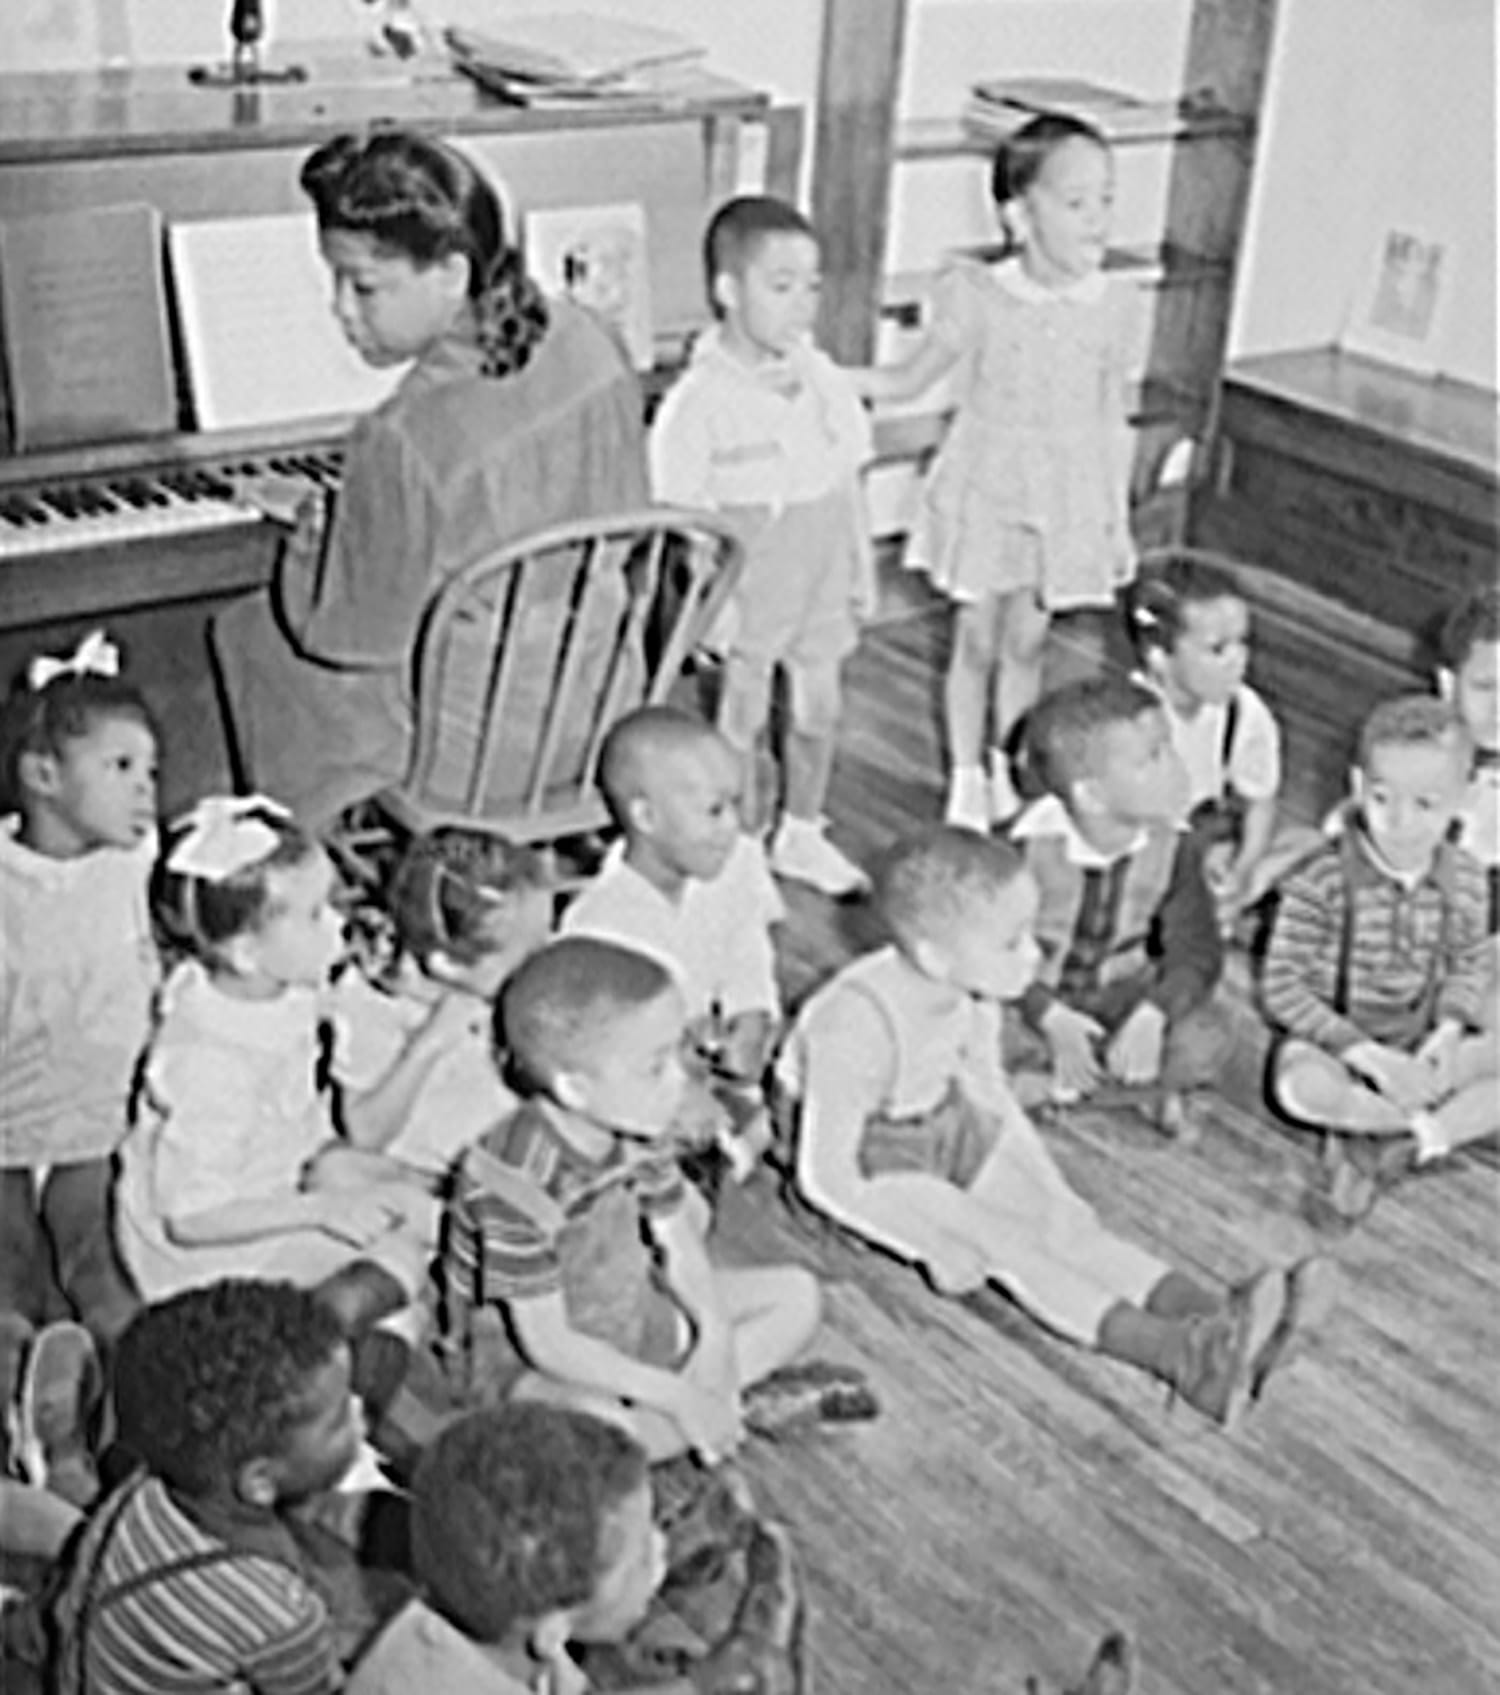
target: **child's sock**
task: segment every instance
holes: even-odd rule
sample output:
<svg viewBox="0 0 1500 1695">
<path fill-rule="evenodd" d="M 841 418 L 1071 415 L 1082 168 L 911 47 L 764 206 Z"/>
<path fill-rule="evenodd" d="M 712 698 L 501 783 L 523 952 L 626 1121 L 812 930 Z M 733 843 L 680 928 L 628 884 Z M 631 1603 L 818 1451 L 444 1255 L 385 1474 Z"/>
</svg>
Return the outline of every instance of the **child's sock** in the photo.
<svg viewBox="0 0 1500 1695">
<path fill-rule="evenodd" d="M 1415 1144 L 1414 1164 L 1420 1166 L 1440 1157 L 1450 1151 L 1446 1134 L 1443 1127 L 1433 1115 L 1424 1110 L 1412 1115 L 1409 1125 Z"/>
<path fill-rule="evenodd" d="M 989 819 L 992 824 L 999 825 L 1006 823 L 1021 809 L 1023 803 L 1013 784 L 1009 757 L 1004 748 L 996 746 L 989 749 L 987 774 Z"/>
<path fill-rule="evenodd" d="M 944 819 L 947 824 L 987 832 L 991 822 L 989 789 L 985 770 L 980 764 L 954 766 L 950 774 Z"/>
</svg>

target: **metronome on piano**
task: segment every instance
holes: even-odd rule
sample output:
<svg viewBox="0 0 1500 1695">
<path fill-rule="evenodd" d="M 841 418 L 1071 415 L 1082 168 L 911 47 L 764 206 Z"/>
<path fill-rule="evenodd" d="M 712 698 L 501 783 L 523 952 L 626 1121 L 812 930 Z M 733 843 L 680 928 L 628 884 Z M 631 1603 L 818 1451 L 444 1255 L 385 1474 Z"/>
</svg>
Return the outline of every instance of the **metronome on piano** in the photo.
<svg viewBox="0 0 1500 1695">
<path fill-rule="evenodd" d="M 232 46 L 229 62 L 215 66 L 194 66 L 188 71 L 189 80 L 200 87 L 244 87 L 265 84 L 297 83 L 306 80 L 306 69 L 299 65 L 276 67 L 263 65 L 260 60 L 260 43 L 264 33 L 264 18 L 260 0 L 232 0 L 228 25 Z"/>
</svg>

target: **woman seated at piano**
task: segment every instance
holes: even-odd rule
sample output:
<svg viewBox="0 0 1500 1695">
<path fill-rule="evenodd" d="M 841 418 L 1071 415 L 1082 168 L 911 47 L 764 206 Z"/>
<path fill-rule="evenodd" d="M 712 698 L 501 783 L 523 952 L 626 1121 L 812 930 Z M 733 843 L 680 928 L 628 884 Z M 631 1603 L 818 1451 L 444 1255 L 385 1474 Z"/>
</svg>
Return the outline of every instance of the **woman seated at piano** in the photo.
<svg viewBox="0 0 1500 1695">
<path fill-rule="evenodd" d="M 436 589 L 474 559 L 550 525 L 639 507 L 648 501 L 640 391 L 623 351 L 602 324 L 572 302 L 544 298 L 508 241 L 497 193 L 464 154 L 430 137 L 394 128 L 326 142 L 306 161 L 299 181 L 316 208 L 321 252 L 332 275 L 334 311 L 349 342 L 373 366 L 413 363 L 390 398 L 356 424 L 347 443 L 341 487 L 326 529 L 307 513 L 283 551 L 274 588 L 232 607 L 215 622 L 214 645 L 228 700 L 243 782 L 284 802 L 313 830 L 406 775 L 412 741 L 411 659 L 421 619 Z"/>
</svg>

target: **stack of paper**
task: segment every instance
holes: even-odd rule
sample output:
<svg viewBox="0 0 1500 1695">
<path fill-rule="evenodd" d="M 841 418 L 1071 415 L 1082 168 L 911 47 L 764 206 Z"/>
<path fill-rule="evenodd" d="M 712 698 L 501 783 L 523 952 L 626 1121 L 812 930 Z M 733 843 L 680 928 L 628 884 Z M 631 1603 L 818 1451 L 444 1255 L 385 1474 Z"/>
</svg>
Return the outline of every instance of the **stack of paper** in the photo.
<svg viewBox="0 0 1500 1695">
<path fill-rule="evenodd" d="M 1038 113 L 1065 113 L 1091 122 L 1113 140 L 1170 136 L 1201 110 L 1196 104 L 1172 99 L 1153 101 L 1083 79 L 1068 77 L 1031 76 L 988 80 L 975 84 L 963 117 L 967 128 L 987 138 L 1002 139 Z"/>
<path fill-rule="evenodd" d="M 504 21 L 500 32 L 451 27 L 444 34 L 457 67 L 504 97 L 526 100 L 538 95 L 566 98 L 618 97 L 649 93 L 659 73 L 698 64 L 705 55 L 702 46 L 672 31 L 585 13 L 549 13 Z"/>
</svg>

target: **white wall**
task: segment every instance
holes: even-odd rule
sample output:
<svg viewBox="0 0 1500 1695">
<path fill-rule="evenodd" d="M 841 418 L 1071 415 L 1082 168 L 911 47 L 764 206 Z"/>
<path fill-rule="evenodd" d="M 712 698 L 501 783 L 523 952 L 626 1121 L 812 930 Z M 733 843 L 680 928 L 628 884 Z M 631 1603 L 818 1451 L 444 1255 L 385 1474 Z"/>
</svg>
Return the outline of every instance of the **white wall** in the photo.
<svg viewBox="0 0 1500 1695">
<path fill-rule="evenodd" d="M 1408 228 L 1450 245 L 1452 299 L 1435 359 L 1441 375 L 1496 388 L 1496 11 L 1494 0 L 1281 0 L 1230 344 L 1231 357 L 1335 342 L 1387 230 Z"/>
</svg>

